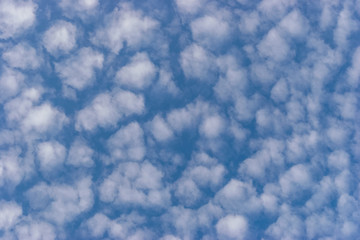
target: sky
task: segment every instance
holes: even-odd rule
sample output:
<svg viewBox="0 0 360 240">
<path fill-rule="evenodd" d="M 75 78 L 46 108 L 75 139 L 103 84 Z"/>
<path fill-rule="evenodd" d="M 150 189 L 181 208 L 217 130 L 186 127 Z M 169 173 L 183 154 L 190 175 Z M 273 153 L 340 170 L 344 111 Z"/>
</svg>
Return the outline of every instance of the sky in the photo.
<svg viewBox="0 0 360 240">
<path fill-rule="evenodd" d="M 360 239 L 360 0 L 112 0 L 0 0 L 0 240 L 105 239 L 148 240 L 294 240 L 298 239 L 347 240 Z"/>
</svg>

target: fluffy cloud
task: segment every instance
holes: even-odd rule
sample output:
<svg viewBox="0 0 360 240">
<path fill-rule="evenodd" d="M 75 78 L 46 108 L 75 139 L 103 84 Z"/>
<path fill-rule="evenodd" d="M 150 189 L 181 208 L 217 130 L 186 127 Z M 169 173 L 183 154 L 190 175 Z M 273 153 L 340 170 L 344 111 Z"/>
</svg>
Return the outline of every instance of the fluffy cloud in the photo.
<svg viewBox="0 0 360 240">
<path fill-rule="evenodd" d="M 47 173 L 45 172 L 50 172 L 59 169 L 63 163 L 65 159 L 66 155 L 66 148 L 58 142 L 54 141 L 52 142 L 43 142 L 38 145 L 37 155 L 39 162 L 39 166 L 41 171 Z"/>
<path fill-rule="evenodd" d="M 93 160 L 94 150 L 87 146 L 83 139 L 76 139 L 72 144 L 70 148 L 67 160 L 67 164 L 78 167 L 84 166 L 85 167 L 90 167 L 94 165 L 94 161 Z"/>
<path fill-rule="evenodd" d="M 59 20 L 47 30 L 44 34 L 43 38 L 43 42 L 44 46 L 49 53 L 56 56 L 62 53 L 67 53 L 71 50 L 76 46 L 76 37 L 77 31 L 76 27 L 72 24 L 68 22 L 61 20 Z"/>
<path fill-rule="evenodd" d="M 59 63 L 56 63 L 55 67 L 56 71 L 63 82 L 64 86 L 69 86 L 78 90 L 82 90 L 87 87 L 91 85 L 95 80 L 96 70 L 102 69 L 104 58 L 102 54 L 90 48 L 81 48 L 77 53 L 77 54 Z"/>
<path fill-rule="evenodd" d="M 103 181 L 99 188 L 101 200 L 107 203 L 113 203 L 119 205 L 137 205 L 145 207 L 164 207 L 170 203 L 170 195 L 168 189 L 164 188 L 162 181 L 163 173 L 151 164 L 146 162 L 140 164 L 136 163 L 121 163 L 118 168 Z"/>
<path fill-rule="evenodd" d="M 161 116 L 158 115 L 153 118 L 149 125 L 150 126 L 150 130 L 155 139 L 160 142 L 165 141 L 172 138 L 173 136 L 173 132 L 171 128 L 170 128 L 168 124 Z"/>
<path fill-rule="evenodd" d="M 214 58 L 211 53 L 202 47 L 197 44 L 193 44 L 188 46 L 181 52 L 180 63 L 186 77 L 190 79 L 197 79 L 202 81 L 206 81 L 208 82 L 213 80 L 214 68 L 215 62 Z"/>
<path fill-rule="evenodd" d="M 141 160 L 145 156 L 146 150 L 144 143 L 143 130 L 137 122 L 133 122 L 128 125 L 118 130 L 114 135 L 110 137 L 107 144 L 110 151 L 111 155 L 114 159 L 127 160 L 133 160 L 137 161 Z"/>
<path fill-rule="evenodd" d="M 155 76 L 157 71 L 156 67 L 150 60 L 146 53 L 138 53 L 132 57 L 130 63 L 122 67 L 116 74 L 115 81 L 121 86 L 122 86 L 134 89 L 143 89 L 150 85 Z"/>
<path fill-rule="evenodd" d="M 92 38 L 93 42 L 98 45 L 102 45 L 110 49 L 112 52 L 117 53 L 123 48 L 125 44 L 130 47 L 135 48 L 143 44 L 148 44 L 151 39 L 151 35 L 158 25 L 157 21 L 149 17 L 144 15 L 141 11 L 135 10 L 128 4 L 123 4 L 118 7 L 111 13 L 105 17 L 105 23 L 103 27 L 99 27 L 95 32 Z"/>
<path fill-rule="evenodd" d="M 94 201 L 93 198 L 93 193 L 91 188 L 92 182 L 90 178 L 83 178 L 70 185 L 60 184 L 56 184 L 48 185 L 44 183 L 40 183 L 29 190 L 26 195 L 33 209 L 39 210 L 38 214 L 42 216 L 50 221 L 60 225 L 64 224 L 74 219 L 78 215 L 85 211 L 89 210 L 92 206 Z"/>
<path fill-rule="evenodd" d="M 36 19 L 36 14 L 37 5 L 31 1 L 15 0 L 17 1 L 8 0 L 4 0 L 0 2 L 0 39 L 7 39 L 13 37 L 15 37 L 31 27 L 34 23 Z"/>
<path fill-rule="evenodd" d="M 9 229 L 13 228 L 15 224 L 19 221 L 21 216 L 22 216 L 22 210 L 21 206 L 20 206 L 14 202 L 9 202 L 1 201 L 0 204 L 0 229 L 3 231 L 9 230 Z"/>
<path fill-rule="evenodd" d="M 139 115 L 143 113 L 145 107 L 144 103 L 144 99 L 142 95 L 137 95 L 131 92 L 122 90 L 119 90 L 112 93 L 104 93 L 97 95 L 91 103 L 83 109 L 78 112 L 76 119 L 76 129 L 90 131 L 95 129 L 98 127 L 105 127 L 114 126 L 121 118 L 132 115 Z"/>
<path fill-rule="evenodd" d="M 246 238 L 246 234 L 248 230 L 248 225 L 247 221 L 243 216 L 237 215 L 228 215 L 220 219 L 216 225 L 216 229 L 219 239 L 235 239 L 239 240 L 244 239 Z"/>
<path fill-rule="evenodd" d="M 58 3 L 59 5 L 63 11 L 64 15 L 68 16 L 69 17 L 79 16 L 83 19 L 87 19 L 88 15 L 92 15 L 95 11 L 99 4 L 99 0 L 78 0 L 74 1 L 66 0 L 60 0 Z"/>
<path fill-rule="evenodd" d="M 35 49 L 28 44 L 23 42 L 16 45 L 12 48 L 8 50 L 3 53 L 2 58 L 7 62 L 9 66 L 16 68 L 24 69 L 36 69 L 41 66 L 40 65 L 41 63 L 41 59 L 38 55 Z"/>
<path fill-rule="evenodd" d="M 16 95 L 24 84 L 25 76 L 19 72 L 9 68 L 4 68 L 0 77 L 0 95 L 1 93 L 0 100 L 1 102 L 11 97 Z"/>
</svg>

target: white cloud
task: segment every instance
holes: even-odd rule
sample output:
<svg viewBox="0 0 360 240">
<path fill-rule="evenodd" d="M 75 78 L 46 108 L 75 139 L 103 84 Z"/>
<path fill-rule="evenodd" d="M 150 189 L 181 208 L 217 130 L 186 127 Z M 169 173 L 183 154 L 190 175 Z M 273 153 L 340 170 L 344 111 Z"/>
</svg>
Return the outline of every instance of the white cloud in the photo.
<svg viewBox="0 0 360 240">
<path fill-rule="evenodd" d="M 249 13 L 245 12 L 241 17 L 241 20 L 239 24 L 239 29 L 242 33 L 246 33 L 253 34 L 257 31 L 258 27 L 260 24 L 260 19 L 259 15 L 257 11 L 254 11 Z"/>
<path fill-rule="evenodd" d="M 44 46 L 49 53 L 56 56 L 63 53 L 69 53 L 76 45 L 76 40 L 77 30 L 76 26 L 68 22 L 61 20 L 60 20 L 56 22 L 44 33 L 43 38 L 43 42 Z"/>
<path fill-rule="evenodd" d="M 219 136 L 223 131 L 225 127 L 225 122 L 223 118 L 221 116 L 217 115 L 211 115 L 213 116 L 209 116 L 205 117 L 205 118 L 200 126 L 200 133 L 206 137 L 209 138 L 215 138 Z"/>
<path fill-rule="evenodd" d="M 257 193 L 255 188 L 251 184 L 239 181 L 235 179 L 231 179 L 221 190 L 217 192 L 214 199 L 215 203 L 217 203 L 229 212 L 233 213 L 248 214 L 255 214 L 259 213 L 262 209 L 262 204 L 261 200 L 257 197 Z"/>
<path fill-rule="evenodd" d="M 63 84 L 69 86 L 78 90 L 82 90 L 91 85 L 92 85 L 95 80 L 96 70 L 102 69 L 103 65 L 104 58 L 102 53 L 96 51 L 90 48 L 81 48 L 76 55 L 72 56 L 65 60 L 59 63 L 56 63 L 55 66 L 56 71 L 63 82 Z"/>
<path fill-rule="evenodd" d="M 37 5 L 31 1 L 15 0 L 17 1 L 9 0 L 2 0 L 0 3 L 0 39 L 5 39 L 15 37 L 21 33 L 28 29 L 34 24 L 36 17 L 36 13 Z"/>
<path fill-rule="evenodd" d="M 342 170 L 347 169 L 350 165 L 350 157 L 348 153 L 342 150 L 337 150 L 333 152 L 328 156 L 328 165 L 331 169 L 332 168 L 339 170 Z"/>
<path fill-rule="evenodd" d="M 164 207 L 168 205 L 170 200 L 170 195 L 167 189 L 164 188 L 162 181 L 163 173 L 147 161 L 140 164 L 133 162 L 121 163 L 118 168 L 103 181 L 99 188 L 101 202 L 112 203 L 119 205 L 131 205 L 147 207 L 152 207 L 156 206 L 160 207 Z"/>
<path fill-rule="evenodd" d="M 93 204 L 93 193 L 91 189 L 92 182 L 90 178 L 83 178 L 70 185 L 60 184 L 54 184 L 48 185 L 41 183 L 35 186 L 27 192 L 27 197 L 30 203 L 30 206 L 35 206 L 39 210 L 38 214 L 42 216 L 48 220 L 57 224 L 62 225 L 74 219 L 78 215 L 85 211 L 89 210 Z"/>
<path fill-rule="evenodd" d="M 110 137 L 107 143 L 109 149 L 112 157 L 116 160 L 120 160 L 124 161 L 131 160 L 139 161 L 142 160 L 146 153 L 146 149 L 144 143 L 144 134 L 142 129 L 137 122 L 133 122 L 128 125 L 121 128 L 115 134 Z"/>
<path fill-rule="evenodd" d="M 155 88 L 161 90 L 163 89 L 169 93 L 173 95 L 177 95 L 180 91 L 176 85 L 175 86 L 174 78 L 172 72 L 164 69 L 160 69 L 159 72 L 159 78 L 155 86 Z"/>
<path fill-rule="evenodd" d="M 128 64 L 122 67 L 116 74 L 115 81 L 121 86 L 128 87 L 134 89 L 143 89 L 150 85 L 155 77 L 157 72 L 157 68 L 151 61 L 146 53 L 142 52 L 133 56 Z"/>
<path fill-rule="evenodd" d="M 297 215 L 293 215 L 289 213 L 285 213 L 281 215 L 280 216 L 275 223 L 271 224 L 266 231 L 266 234 L 271 237 L 275 239 L 303 239 L 305 236 L 305 227 L 303 222 Z"/>
<path fill-rule="evenodd" d="M 167 123 L 161 116 L 158 115 L 157 114 L 149 124 L 150 130 L 152 134 L 155 138 L 156 140 L 161 142 L 166 141 L 172 138 L 173 136 L 173 132 L 172 130 Z"/>
<path fill-rule="evenodd" d="M 40 65 L 41 63 L 41 59 L 38 55 L 35 49 L 28 44 L 23 42 L 18 44 L 6 51 L 2 54 L 2 58 L 6 61 L 8 65 L 15 68 L 26 69 L 36 69 L 41 66 Z"/>
<path fill-rule="evenodd" d="M 176 4 L 180 12 L 187 14 L 194 14 L 199 11 L 206 2 L 206 0 L 176 0 Z"/>
<path fill-rule="evenodd" d="M 93 158 L 94 150 L 87 146 L 83 139 L 77 138 L 72 144 L 69 151 L 68 157 L 66 163 L 73 166 L 79 167 L 83 166 L 84 167 L 92 167 L 94 164 Z"/>
<path fill-rule="evenodd" d="M 202 45 L 213 49 L 222 45 L 230 36 L 231 32 L 230 27 L 227 21 L 223 17 L 226 13 L 222 14 L 218 14 L 213 16 L 211 15 L 207 15 L 196 19 L 196 20 L 192 21 L 190 25 L 192 33 L 193 39 Z M 226 14 L 229 15 L 229 13 Z"/>
<path fill-rule="evenodd" d="M 358 47 L 355 51 L 352 58 L 352 66 L 349 68 L 348 69 L 347 74 L 348 72 L 348 77 L 347 81 L 350 85 L 351 86 L 355 88 L 358 86 L 359 86 L 360 72 L 360 66 L 359 68 L 360 62 L 360 47 Z"/>
<path fill-rule="evenodd" d="M 290 55 L 290 48 L 287 42 L 280 33 L 278 29 L 276 28 L 272 28 L 267 34 L 259 44 L 258 47 L 257 45 L 260 54 L 265 57 L 268 57 L 275 61 L 282 61 L 289 57 Z"/>
<path fill-rule="evenodd" d="M 309 28 L 307 20 L 302 15 L 298 10 L 293 10 L 293 11 L 283 18 L 279 24 L 280 29 L 284 31 L 292 37 L 298 38 L 301 37 L 305 36 L 307 33 Z"/>
<path fill-rule="evenodd" d="M 16 226 L 15 232 L 18 239 L 39 240 L 52 240 L 56 239 L 56 232 L 54 227 L 50 224 L 46 222 L 33 220 L 33 221 L 26 223 L 22 223 Z"/>
<path fill-rule="evenodd" d="M 133 10 L 130 5 L 126 4 L 122 4 L 111 13 L 105 17 L 105 23 L 103 27 L 98 28 L 92 38 L 92 42 L 97 45 L 102 45 L 108 48 L 113 52 L 117 54 L 124 46 L 125 43 L 127 47 L 135 48 L 144 44 L 150 43 L 152 34 L 158 25 L 157 21 L 149 17 L 143 15 L 142 11 Z"/>
<path fill-rule="evenodd" d="M 334 94 L 334 100 L 337 104 L 338 109 L 340 113 L 341 117 L 347 120 L 354 120 L 358 113 L 357 104 L 358 101 L 357 100 L 356 94 L 352 93 L 345 93 L 343 94 Z"/>
<path fill-rule="evenodd" d="M 181 52 L 180 56 L 180 60 L 181 66 L 186 77 L 190 79 L 198 79 L 202 81 L 208 82 L 213 80 L 214 76 L 213 77 L 214 70 L 215 72 L 214 66 L 216 66 L 215 60 L 211 53 L 206 50 L 202 47 L 197 44 L 193 44 L 188 46 Z"/>
<path fill-rule="evenodd" d="M 271 91 L 271 97 L 274 101 L 278 102 L 282 102 L 286 101 L 289 95 L 289 89 L 287 81 L 284 79 L 280 79 L 273 87 Z"/>
<path fill-rule="evenodd" d="M 63 11 L 64 15 L 71 17 L 78 16 L 82 18 L 82 19 L 86 19 L 87 16 L 90 15 L 94 14 L 99 4 L 99 0 L 77 0 L 73 1 L 69 0 L 60 0 L 58 3 L 61 8 Z"/>
<path fill-rule="evenodd" d="M 284 175 L 280 177 L 279 184 L 280 182 L 281 189 L 284 196 L 297 195 L 302 191 L 311 188 L 313 183 L 312 178 L 312 176 L 307 166 L 300 164 L 299 164 L 290 168 Z"/>
<path fill-rule="evenodd" d="M 216 225 L 216 229 L 219 239 L 232 239 L 241 240 L 246 238 L 246 236 L 248 229 L 248 224 L 247 219 L 240 215 L 228 215 L 220 219 Z"/>
<path fill-rule="evenodd" d="M 259 3 L 258 8 L 258 9 L 268 17 L 273 19 L 280 18 L 285 14 L 288 9 L 296 4 L 298 2 L 295 0 L 263 0 Z"/>
<path fill-rule="evenodd" d="M 9 68 L 3 68 L 2 75 L 1 73 L 0 80 L 0 102 L 6 100 L 11 97 L 15 96 L 20 90 L 20 89 L 24 84 L 25 76 L 19 72 Z"/>
<path fill-rule="evenodd" d="M 359 25 L 353 18 L 352 13 L 346 6 L 340 13 L 337 22 L 337 26 L 335 30 L 334 31 L 334 39 L 339 48 L 347 48 L 348 43 L 348 39 L 351 34 L 358 29 Z"/>
<path fill-rule="evenodd" d="M 68 120 L 64 113 L 58 110 L 46 102 L 38 106 L 32 108 L 21 122 L 21 127 L 25 132 L 29 132 L 34 131 L 39 133 L 43 133 L 57 131 L 61 129 L 63 125 L 67 123 Z"/>
<path fill-rule="evenodd" d="M 21 206 L 14 202 L 10 202 L 2 201 L 0 203 L 0 229 L 3 231 L 9 230 L 15 226 L 18 222 L 23 213 L 22 210 Z"/>
<path fill-rule="evenodd" d="M 118 121 L 124 117 L 132 115 L 140 115 L 144 112 L 145 108 L 144 103 L 144 97 L 141 95 L 137 95 L 131 92 L 122 90 L 116 90 L 111 93 L 102 93 L 96 96 L 89 105 L 84 108 L 77 113 L 75 126 L 78 131 L 83 130 L 90 131 L 95 129 L 98 127 L 104 127 L 115 126 Z"/>
<path fill-rule="evenodd" d="M 37 153 L 39 164 L 40 170 L 44 173 L 53 172 L 51 171 L 58 170 L 65 161 L 66 153 L 66 149 L 63 145 L 56 141 L 51 141 L 53 142 L 48 141 L 50 142 L 44 142 L 40 143 L 37 147 Z"/>
</svg>

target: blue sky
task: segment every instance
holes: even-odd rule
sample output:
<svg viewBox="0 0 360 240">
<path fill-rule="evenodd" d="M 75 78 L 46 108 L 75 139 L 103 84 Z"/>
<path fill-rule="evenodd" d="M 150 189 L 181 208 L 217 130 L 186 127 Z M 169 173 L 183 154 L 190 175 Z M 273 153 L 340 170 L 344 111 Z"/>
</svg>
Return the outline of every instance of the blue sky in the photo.
<svg viewBox="0 0 360 240">
<path fill-rule="evenodd" d="M 360 184 L 359 179 L 360 139 L 359 103 L 360 63 L 360 0 L 329 0 L 311 1 L 289 0 L 157 0 L 139 1 L 61 0 L 57 1 L 35 0 L 0 0 L 0 240 L 22 239 L 37 240 L 68 239 L 194 240 L 305 239 L 360 239 Z"/>
</svg>

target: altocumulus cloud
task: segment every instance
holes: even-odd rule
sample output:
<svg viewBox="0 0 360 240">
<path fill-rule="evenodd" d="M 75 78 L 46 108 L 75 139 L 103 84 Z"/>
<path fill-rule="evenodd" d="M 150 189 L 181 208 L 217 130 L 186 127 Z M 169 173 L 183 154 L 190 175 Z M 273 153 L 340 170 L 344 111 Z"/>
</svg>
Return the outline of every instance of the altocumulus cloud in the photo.
<svg viewBox="0 0 360 240">
<path fill-rule="evenodd" d="M 27 239 L 33 240 L 78 239 L 244 240 L 251 239 L 360 239 L 360 110 L 360 40 L 360 1 L 240 0 L 161 0 L 138 1 L 122 0 L 107 1 L 92 0 L 0 0 L 0 240 Z"/>
</svg>

